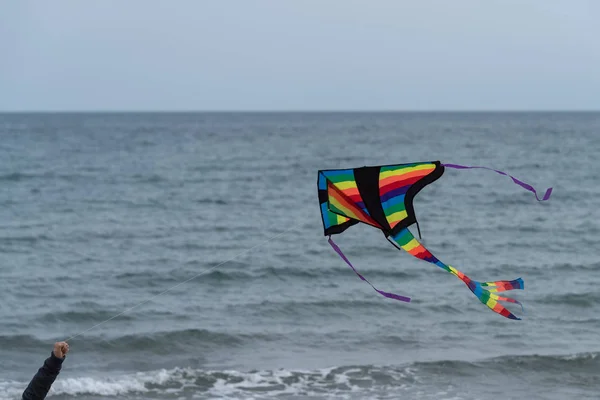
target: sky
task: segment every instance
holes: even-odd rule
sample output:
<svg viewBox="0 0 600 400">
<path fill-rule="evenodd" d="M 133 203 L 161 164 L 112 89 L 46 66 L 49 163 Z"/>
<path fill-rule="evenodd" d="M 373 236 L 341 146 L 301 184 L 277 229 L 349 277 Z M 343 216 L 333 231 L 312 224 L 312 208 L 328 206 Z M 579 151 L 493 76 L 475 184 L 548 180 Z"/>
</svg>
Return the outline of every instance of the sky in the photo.
<svg viewBox="0 0 600 400">
<path fill-rule="evenodd" d="M 600 110 L 600 0 L 179 0 L 175 1 L 141 0 L 0 0 L 0 111 L 273 111 L 314 110 L 318 111 L 359 110 Z"/>
</svg>

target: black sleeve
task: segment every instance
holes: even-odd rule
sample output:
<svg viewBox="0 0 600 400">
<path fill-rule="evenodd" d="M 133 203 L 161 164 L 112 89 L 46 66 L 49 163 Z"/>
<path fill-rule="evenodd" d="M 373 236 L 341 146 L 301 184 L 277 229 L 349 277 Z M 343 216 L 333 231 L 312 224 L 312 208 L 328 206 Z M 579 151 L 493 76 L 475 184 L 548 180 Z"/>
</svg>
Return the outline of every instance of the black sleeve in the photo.
<svg viewBox="0 0 600 400">
<path fill-rule="evenodd" d="M 42 367 L 38 371 L 33 378 L 24 392 L 21 400 L 41 400 L 45 399 L 52 385 L 60 372 L 64 359 L 57 358 L 52 352 L 50 357 L 46 359 Z"/>
</svg>

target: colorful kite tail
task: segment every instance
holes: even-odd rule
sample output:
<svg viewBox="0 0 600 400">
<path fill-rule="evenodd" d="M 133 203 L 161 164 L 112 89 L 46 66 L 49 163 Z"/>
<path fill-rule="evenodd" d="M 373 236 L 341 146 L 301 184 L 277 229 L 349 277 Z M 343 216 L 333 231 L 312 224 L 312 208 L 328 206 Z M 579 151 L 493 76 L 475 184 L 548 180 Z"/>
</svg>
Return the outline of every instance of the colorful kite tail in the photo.
<svg viewBox="0 0 600 400">
<path fill-rule="evenodd" d="M 511 281 L 479 282 L 473 280 L 460 271 L 450 266 L 447 266 L 450 272 L 463 281 L 481 302 L 487 306 L 493 311 L 509 319 L 521 320 L 502 305 L 498 301 L 504 301 L 520 305 L 523 312 L 524 310 L 522 303 L 514 299 L 500 296 L 494 293 L 518 289 L 524 289 L 524 284 L 522 279 L 520 278 Z"/>
<path fill-rule="evenodd" d="M 499 301 L 504 301 L 519 304 L 523 310 L 522 304 L 516 300 L 511 298 L 498 296 L 496 293 L 516 289 L 524 289 L 524 284 L 521 278 L 510 281 L 478 282 L 471 279 L 460 271 L 450 266 L 445 264 L 438 259 L 415 238 L 409 230 L 405 228 L 397 234 L 387 239 L 394 245 L 406 251 L 415 257 L 433 264 L 456 276 L 465 283 L 476 297 L 493 311 L 509 319 L 521 320 L 499 303 Z"/>
</svg>

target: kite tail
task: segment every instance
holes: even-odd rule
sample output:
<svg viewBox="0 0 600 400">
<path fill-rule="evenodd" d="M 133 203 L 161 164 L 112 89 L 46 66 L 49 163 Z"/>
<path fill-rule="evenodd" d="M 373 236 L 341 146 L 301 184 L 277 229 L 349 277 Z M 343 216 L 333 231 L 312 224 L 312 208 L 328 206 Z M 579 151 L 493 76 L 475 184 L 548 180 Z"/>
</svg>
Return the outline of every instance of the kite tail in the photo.
<svg viewBox="0 0 600 400">
<path fill-rule="evenodd" d="M 441 268 L 454 275 L 464 282 L 478 299 L 493 311 L 509 319 L 521 320 L 504 307 L 499 301 L 503 301 L 518 304 L 523 308 L 522 304 L 518 301 L 511 298 L 498 296 L 494 293 L 505 291 L 524 288 L 523 280 L 520 278 L 511 281 L 479 282 L 473 280 L 460 271 L 451 266 L 445 264 L 439 260 L 417 240 L 407 228 L 405 228 L 397 234 L 388 239 L 394 245 L 406 251 L 415 257 L 431 263 Z"/>
<path fill-rule="evenodd" d="M 540 199 L 536 190 L 531 185 L 524 182 L 502 171 L 497 170 L 492 168 L 480 166 L 467 166 L 455 164 L 442 164 L 445 168 L 464 169 L 484 169 L 493 171 L 499 174 L 507 176 L 511 178 L 514 183 L 533 193 L 538 201 L 545 201 L 549 199 L 553 189 L 551 187 L 547 189 L 543 197 Z"/>
<path fill-rule="evenodd" d="M 378 289 L 371 284 L 365 277 L 360 274 L 350 262 L 337 245 L 333 241 L 329 236 L 328 241 L 329 243 L 336 252 L 352 269 L 359 277 L 362 280 L 366 282 L 376 291 L 383 296 L 389 298 L 397 300 L 406 302 L 410 302 L 412 300 L 408 297 L 402 296 L 392 293 L 383 291 Z"/>
</svg>

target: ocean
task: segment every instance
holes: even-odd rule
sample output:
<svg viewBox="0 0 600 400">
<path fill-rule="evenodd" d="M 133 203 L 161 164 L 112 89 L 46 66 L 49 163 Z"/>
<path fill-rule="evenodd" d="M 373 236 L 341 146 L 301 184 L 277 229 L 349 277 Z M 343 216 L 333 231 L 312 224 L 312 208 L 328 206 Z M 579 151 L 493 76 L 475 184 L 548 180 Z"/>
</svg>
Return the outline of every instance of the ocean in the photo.
<svg viewBox="0 0 600 400">
<path fill-rule="evenodd" d="M 600 392 L 600 293 L 600 177 L 600 113 L 96 113 L 0 114 L 0 360 L 0 400 L 17 400 L 56 342 L 70 338 L 71 350 L 49 396 L 50 400 L 152 399 L 404 399 L 469 400 L 495 398 L 512 399 L 597 399 Z M 553 186 L 552 198 L 543 203 L 506 177 L 487 170 L 446 170 L 442 178 L 420 191 L 414 203 L 424 245 L 442 260 L 478 281 L 524 278 L 525 289 L 507 293 L 522 302 L 525 309 L 510 307 L 523 320 L 508 320 L 488 310 L 455 276 L 394 248 L 378 230 L 366 225 L 355 225 L 334 239 L 358 270 L 378 288 L 413 298 L 410 304 L 384 298 L 357 277 L 328 244 L 322 228 L 317 192 L 317 170 L 435 160 L 500 169 L 532 185 L 541 193 Z"/>
</svg>

